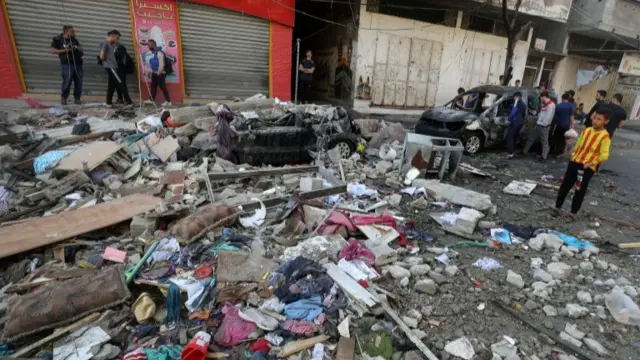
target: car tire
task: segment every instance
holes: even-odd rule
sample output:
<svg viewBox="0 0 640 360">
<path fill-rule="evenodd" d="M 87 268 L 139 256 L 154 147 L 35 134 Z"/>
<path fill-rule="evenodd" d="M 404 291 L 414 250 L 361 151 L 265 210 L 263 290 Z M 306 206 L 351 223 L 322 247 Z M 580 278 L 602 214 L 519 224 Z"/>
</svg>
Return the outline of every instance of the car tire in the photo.
<svg viewBox="0 0 640 360">
<path fill-rule="evenodd" d="M 356 150 L 356 146 L 351 141 L 345 140 L 337 140 L 331 142 L 329 148 L 332 149 L 336 146 L 340 152 L 342 158 L 345 159 L 349 158 Z"/>
<path fill-rule="evenodd" d="M 478 131 L 471 131 L 465 133 L 463 137 L 463 144 L 466 154 L 474 155 L 478 153 L 483 149 L 484 145 L 484 141 L 485 141 L 483 132 Z"/>
</svg>

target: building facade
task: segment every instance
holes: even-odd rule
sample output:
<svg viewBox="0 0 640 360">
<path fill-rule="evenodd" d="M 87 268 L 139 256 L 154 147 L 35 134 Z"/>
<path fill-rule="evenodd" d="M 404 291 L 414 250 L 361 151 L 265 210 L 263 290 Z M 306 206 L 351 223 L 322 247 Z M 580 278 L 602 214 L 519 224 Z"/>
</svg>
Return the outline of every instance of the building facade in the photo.
<svg viewBox="0 0 640 360">
<path fill-rule="evenodd" d="M 114 29 L 122 33 L 121 42 L 137 60 L 139 70 L 127 81 L 131 84 L 138 83 L 143 99 L 149 96 L 144 71 L 149 59 L 147 43 L 151 38 L 158 43 L 173 62 L 174 73 L 166 79 L 174 101 L 179 101 L 186 97 L 197 99 L 219 99 L 250 96 L 259 92 L 288 100 L 291 93 L 291 72 L 292 32 L 295 16 L 295 0 L 261 0 L 245 1 L 223 0 L 110 0 L 94 1 L 72 0 L 0 0 L 0 28 L 1 52 L 4 60 L 0 66 L 0 80 L 4 85 L 0 91 L 0 97 L 18 97 L 24 94 L 59 94 L 61 78 L 57 56 L 49 54 L 51 39 L 61 33 L 62 26 L 68 24 L 76 28 L 77 36 L 84 48 L 84 95 L 102 95 L 106 90 L 106 73 L 97 63 L 96 57 L 108 31 Z"/>
</svg>

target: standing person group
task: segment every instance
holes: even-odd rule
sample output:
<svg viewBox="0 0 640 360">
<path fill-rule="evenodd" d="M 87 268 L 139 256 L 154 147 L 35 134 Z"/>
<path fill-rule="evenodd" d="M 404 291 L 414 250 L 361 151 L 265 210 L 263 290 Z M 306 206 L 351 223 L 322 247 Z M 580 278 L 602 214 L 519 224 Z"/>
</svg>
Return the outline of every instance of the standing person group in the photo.
<svg viewBox="0 0 640 360">
<path fill-rule="evenodd" d="M 101 45 L 97 63 L 104 68 L 108 78 L 106 96 L 106 103 L 109 107 L 113 106 L 113 94 L 117 93 L 117 100 L 114 104 L 122 104 L 131 105 L 133 102 L 129 94 L 127 83 L 127 76 L 135 72 L 135 61 L 120 42 L 121 33 L 117 30 L 112 30 L 107 33 L 107 38 Z M 70 25 L 63 25 L 62 33 L 52 39 L 50 53 L 58 55 L 61 65 L 62 80 L 61 91 L 61 105 L 67 105 L 72 85 L 73 85 L 74 104 L 81 104 L 84 71 L 83 66 L 84 50 L 76 36 L 75 28 Z M 151 75 L 150 94 L 151 102 L 156 99 L 157 90 L 158 86 L 164 94 L 165 106 L 171 105 L 170 95 L 166 85 L 166 76 L 172 72 L 171 62 L 154 40 L 149 40 L 148 45 L 153 56 L 150 60 Z M 311 72 L 304 72 L 312 74 L 314 66 L 312 62 Z"/>
</svg>

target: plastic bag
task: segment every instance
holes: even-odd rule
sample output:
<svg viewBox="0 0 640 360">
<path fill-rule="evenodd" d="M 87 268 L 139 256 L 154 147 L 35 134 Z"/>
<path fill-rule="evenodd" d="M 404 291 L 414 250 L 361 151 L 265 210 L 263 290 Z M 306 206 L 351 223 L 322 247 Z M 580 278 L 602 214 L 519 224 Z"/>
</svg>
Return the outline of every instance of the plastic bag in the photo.
<svg viewBox="0 0 640 360">
<path fill-rule="evenodd" d="M 569 140 L 572 139 L 576 139 L 579 135 L 575 129 L 572 128 L 567 131 L 566 131 L 564 135 L 565 139 Z"/>
<path fill-rule="evenodd" d="M 150 115 L 141 120 L 136 123 L 137 130 L 142 133 L 147 133 L 150 129 L 154 127 L 161 128 L 162 126 L 161 118 L 157 116 L 153 115 Z"/>
<path fill-rule="evenodd" d="M 605 305 L 616 321 L 623 324 L 636 326 L 640 324 L 640 309 L 636 303 L 631 298 L 625 294 L 623 289 L 616 286 L 607 296 L 605 299 Z"/>
</svg>

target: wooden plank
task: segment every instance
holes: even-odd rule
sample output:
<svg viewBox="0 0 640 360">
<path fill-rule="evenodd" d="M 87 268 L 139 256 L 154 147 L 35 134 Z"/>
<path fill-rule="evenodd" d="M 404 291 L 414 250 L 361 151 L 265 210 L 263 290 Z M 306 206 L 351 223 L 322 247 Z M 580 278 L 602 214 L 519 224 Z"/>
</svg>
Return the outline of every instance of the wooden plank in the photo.
<svg viewBox="0 0 640 360">
<path fill-rule="evenodd" d="M 89 171 L 94 169 L 108 159 L 112 155 L 119 151 L 122 145 L 109 141 L 97 141 L 88 144 L 76 150 L 61 160 L 54 170 L 66 170 L 64 171 L 80 170 Z M 83 162 L 86 162 L 86 169 L 84 166 Z"/>
<path fill-rule="evenodd" d="M 334 263 L 328 263 L 323 266 L 327 271 L 327 275 L 329 275 L 343 290 L 354 298 L 363 303 L 369 307 L 373 307 L 379 302 L 376 297 L 365 289 L 352 278 L 348 275 Z"/>
<path fill-rule="evenodd" d="M 340 337 L 337 348 L 337 352 L 335 360 L 353 360 L 355 357 L 355 342 L 356 344 L 355 338 L 350 338 Z"/>
<path fill-rule="evenodd" d="M 209 179 L 214 181 L 232 179 L 236 179 L 253 178 L 263 176 L 268 176 L 303 173 L 310 172 L 317 172 L 320 168 L 317 166 L 297 166 L 295 167 L 289 167 L 268 169 L 252 170 L 237 172 L 231 172 L 209 173 Z"/>
<path fill-rule="evenodd" d="M 437 356 L 432 352 L 430 350 L 415 334 L 414 331 L 409 328 L 400 317 L 395 310 L 393 310 L 385 300 L 381 300 L 381 305 L 384 311 L 397 323 L 400 328 L 405 334 L 416 346 L 429 360 L 439 360 Z"/>
<path fill-rule="evenodd" d="M 27 222 L 0 228 L 0 259 L 5 257 L 59 242 L 63 240 L 127 220 L 137 215 L 151 210 L 163 200 L 149 195 L 138 194 L 125 197 L 90 207 L 61 213 L 53 216 L 40 218 Z"/>
<path fill-rule="evenodd" d="M 324 335 L 319 335 L 311 338 L 290 342 L 284 345 L 280 351 L 278 355 L 279 358 L 285 358 L 289 356 L 304 350 L 314 347 L 316 343 L 321 343 L 329 339 L 331 337 Z"/>
<path fill-rule="evenodd" d="M 594 212 L 588 212 L 587 215 L 598 219 L 603 220 L 619 225 L 633 228 L 637 230 L 640 230 L 640 225 L 626 221 L 622 220 L 620 220 L 606 216 L 601 215 Z"/>
<path fill-rule="evenodd" d="M 299 198 L 304 201 L 328 196 L 341 194 L 346 192 L 347 186 L 345 185 L 341 185 L 335 187 L 324 189 L 300 193 Z M 285 197 L 279 197 L 263 200 L 262 199 L 262 203 L 268 208 L 276 206 L 280 204 L 288 202 L 291 198 L 289 195 Z M 258 202 L 250 202 L 241 205 L 242 209 L 247 212 L 261 208 L 261 204 Z"/>
<path fill-rule="evenodd" d="M 100 313 L 94 313 L 72 324 L 58 330 L 54 331 L 54 333 L 26 347 L 19 350 L 15 353 L 10 356 L 15 359 L 20 357 L 24 355 L 27 355 L 42 346 L 46 344 L 64 336 L 98 320 L 100 317 Z"/>
</svg>

